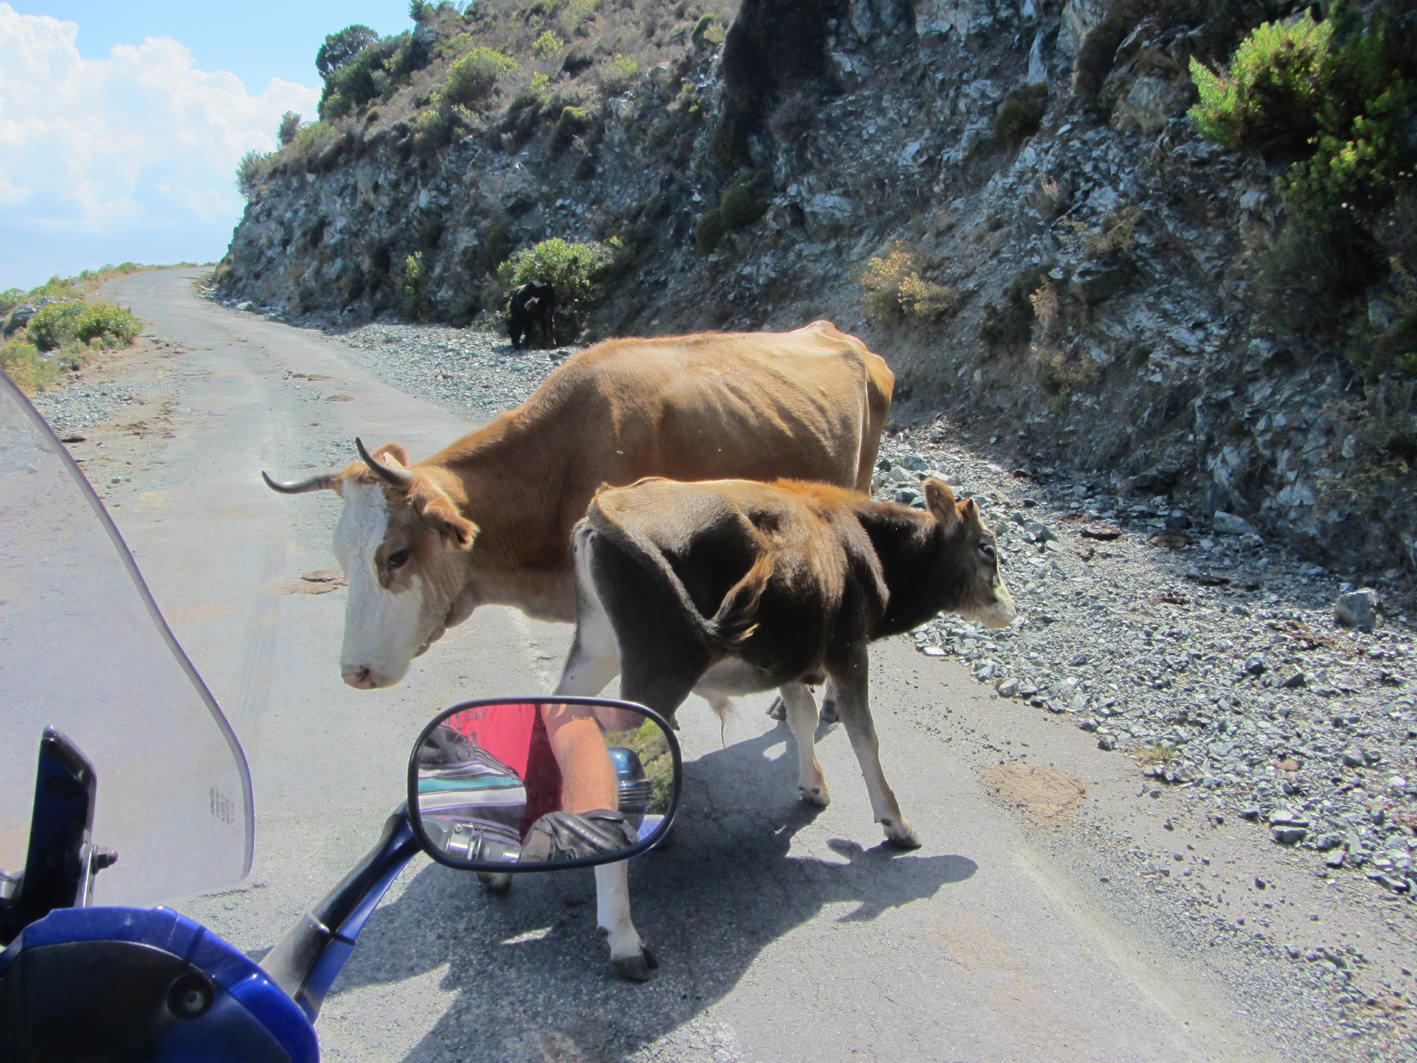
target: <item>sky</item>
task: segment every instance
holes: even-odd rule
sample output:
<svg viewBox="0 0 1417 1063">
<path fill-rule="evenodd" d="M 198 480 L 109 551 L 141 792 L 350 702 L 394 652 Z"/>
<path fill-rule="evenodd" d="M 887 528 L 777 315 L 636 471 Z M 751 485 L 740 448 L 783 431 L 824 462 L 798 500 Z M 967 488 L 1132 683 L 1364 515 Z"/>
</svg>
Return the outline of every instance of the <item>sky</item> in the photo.
<svg viewBox="0 0 1417 1063">
<path fill-rule="evenodd" d="M 321 83 L 313 61 L 326 35 L 360 22 L 384 36 L 412 29 L 407 0 L 292 0 L 215 4 L 101 0 L 53 2 L 0 2 L 0 290 L 34 288 L 47 280 L 119 263 L 214 262 L 224 256 L 245 204 L 235 185 L 236 164 L 248 150 L 273 151 L 281 115 L 290 110 L 314 121 Z"/>
</svg>

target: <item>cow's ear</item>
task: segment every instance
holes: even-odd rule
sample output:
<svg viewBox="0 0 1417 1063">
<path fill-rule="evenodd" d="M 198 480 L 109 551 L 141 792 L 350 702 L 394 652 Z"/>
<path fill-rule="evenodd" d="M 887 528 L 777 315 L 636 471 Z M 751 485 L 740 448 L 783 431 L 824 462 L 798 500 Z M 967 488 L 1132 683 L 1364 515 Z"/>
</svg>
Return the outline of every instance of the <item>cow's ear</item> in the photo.
<svg viewBox="0 0 1417 1063">
<path fill-rule="evenodd" d="M 961 518 L 953 492 L 947 483 L 936 478 L 928 478 L 924 484 L 927 507 L 931 513 L 939 522 L 943 530 L 948 534 L 953 533 Z"/>
<path fill-rule="evenodd" d="M 958 504 L 958 510 L 965 523 L 973 527 L 982 527 L 982 521 L 977 503 L 972 497 Z"/>
<path fill-rule="evenodd" d="M 410 464 L 408 453 L 401 444 L 394 442 L 388 442 L 381 445 L 372 452 L 372 456 L 388 464 L 395 464 L 404 468 L 408 468 Z"/>
<path fill-rule="evenodd" d="M 410 496 L 409 502 L 422 519 L 454 549 L 469 550 L 481 530 L 477 525 L 463 516 L 455 502 L 447 495 L 434 487 L 423 478 Z"/>
<path fill-rule="evenodd" d="M 480 531 L 478 526 L 461 515 L 450 499 L 444 498 L 435 498 L 422 508 L 422 514 L 432 527 L 455 549 L 466 550 L 471 548 Z"/>
</svg>

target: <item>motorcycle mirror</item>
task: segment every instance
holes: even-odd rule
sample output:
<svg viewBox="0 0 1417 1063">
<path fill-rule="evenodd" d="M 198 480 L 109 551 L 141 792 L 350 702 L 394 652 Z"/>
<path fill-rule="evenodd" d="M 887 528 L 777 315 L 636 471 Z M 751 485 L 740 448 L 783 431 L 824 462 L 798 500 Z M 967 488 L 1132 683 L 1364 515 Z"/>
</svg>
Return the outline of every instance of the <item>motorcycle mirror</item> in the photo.
<svg viewBox="0 0 1417 1063">
<path fill-rule="evenodd" d="M 423 847 L 436 861 L 455 868 L 488 872 L 528 872 L 594 865 L 627 858 L 651 849 L 667 834 L 677 810 L 682 772 L 681 753 L 669 723 L 651 709 L 628 702 L 590 698 L 549 697 L 529 699 L 467 702 L 444 711 L 425 728 L 414 745 L 408 768 L 409 823 Z"/>
</svg>

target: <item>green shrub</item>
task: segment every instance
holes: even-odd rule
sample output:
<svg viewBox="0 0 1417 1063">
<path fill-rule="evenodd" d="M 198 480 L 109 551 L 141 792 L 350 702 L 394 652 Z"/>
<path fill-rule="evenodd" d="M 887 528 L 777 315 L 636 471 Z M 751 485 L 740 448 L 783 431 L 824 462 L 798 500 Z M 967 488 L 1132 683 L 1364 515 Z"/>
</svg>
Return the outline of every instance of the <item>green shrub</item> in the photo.
<svg viewBox="0 0 1417 1063">
<path fill-rule="evenodd" d="M 427 307 L 424 289 L 425 279 L 423 264 L 423 253 L 420 251 L 407 256 L 403 265 L 402 290 L 402 311 L 405 318 L 412 321 L 418 321 L 424 317 Z"/>
<path fill-rule="evenodd" d="M 588 131 L 590 127 L 590 114 L 585 108 L 568 104 L 562 110 L 555 127 L 554 136 L 557 142 L 563 145 L 569 144 L 572 140 Z"/>
<path fill-rule="evenodd" d="M 711 252 L 727 232 L 749 226 L 758 220 L 767 210 L 771 188 L 771 173 L 765 170 L 754 170 L 741 172 L 721 194 L 719 204 L 704 213 L 696 222 L 695 233 L 696 245 L 702 254 Z"/>
<path fill-rule="evenodd" d="M 279 145 L 283 147 L 293 141 L 301 126 L 301 115 L 292 111 L 288 111 L 283 114 L 278 128 L 277 137 Z"/>
<path fill-rule="evenodd" d="M 1413 85 L 1398 78 L 1375 97 L 1364 101 L 1363 113 L 1356 113 L 1344 129 L 1323 129 L 1310 141 L 1314 152 L 1309 159 L 1295 163 L 1279 181 L 1279 191 L 1288 209 L 1312 224 L 1328 224 L 1335 213 L 1344 213 L 1364 221 L 1393 200 L 1398 188 L 1414 181 L 1414 148 L 1405 127 L 1413 114 L 1414 94 Z"/>
<path fill-rule="evenodd" d="M 1316 23 L 1306 14 L 1281 24 L 1264 23 L 1242 41 L 1225 75 L 1214 74 L 1194 62 L 1191 69 L 1202 99 L 1190 112 L 1201 134 L 1233 148 L 1277 155 L 1288 163 L 1275 185 L 1285 209 L 1280 233 L 1255 256 L 1263 289 L 1271 293 L 1275 318 L 1293 322 L 1297 317 L 1328 330 L 1346 330 L 1363 341 L 1348 345 L 1350 359 L 1367 372 L 1406 365 L 1404 328 L 1389 336 L 1376 332 L 1364 318 L 1363 290 L 1382 282 L 1400 289 L 1405 251 L 1384 246 L 1388 231 L 1400 212 L 1394 206 L 1417 195 L 1417 147 L 1410 129 L 1417 113 L 1417 61 L 1408 36 L 1392 36 L 1382 20 L 1365 27 L 1348 7 L 1339 4 L 1332 18 Z"/>
<path fill-rule="evenodd" d="M 472 34 L 464 32 L 437 42 L 433 48 L 433 55 L 438 58 L 450 60 L 456 60 L 466 54 L 476 45 L 476 41 Z"/>
<path fill-rule="evenodd" d="M 412 148 L 419 155 L 425 157 L 433 157 L 451 142 L 457 126 L 457 122 L 450 108 L 439 106 L 431 106 L 419 112 L 413 121 L 409 136 Z"/>
<path fill-rule="evenodd" d="M 695 245 L 702 254 L 709 254 L 718 244 L 727 230 L 724 223 L 721 210 L 716 207 L 707 211 L 698 218 L 695 225 Z"/>
<path fill-rule="evenodd" d="M 406 32 L 397 36 L 380 39 L 369 44 L 342 65 L 336 68 L 326 77 L 318 109 L 319 118 L 326 121 L 343 116 L 380 98 L 387 99 L 400 87 L 410 82 L 414 66 L 411 34 Z"/>
<path fill-rule="evenodd" d="M 477 46 L 449 67 L 443 94 L 450 102 L 468 105 L 474 104 L 489 95 L 501 76 L 517 68 L 516 60 L 494 49 L 483 46 Z"/>
<path fill-rule="evenodd" d="M 603 243 L 572 243 L 560 238 L 553 238 L 518 252 L 498 267 L 497 276 L 500 300 L 503 304 L 517 286 L 540 278 L 550 282 L 556 290 L 557 343 L 571 342 L 579 335 L 588 312 L 600 298 L 600 285 L 613 258 L 613 251 Z"/>
<path fill-rule="evenodd" d="M 79 299 L 53 303 L 40 308 L 28 324 L 27 339 L 41 351 L 51 351 L 68 345 L 76 341 L 79 323 L 85 313 L 85 306 Z"/>
<path fill-rule="evenodd" d="M 867 311 L 882 320 L 894 323 L 927 323 L 947 314 L 957 306 L 959 297 L 954 289 L 925 280 L 920 273 L 922 267 L 919 256 L 904 244 L 896 243 L 884 255 L 872 258 L 863 273 L 861 283 L 863 289 L 862 302 Z"/>
<path fill-rule="evenodd" d="M 537 56 L 544 59 L 551 59 L 558 58 L 565 50 L 566 42 L 553 31 L 548 29 L 541 34 L 533 44 L 533 49 Z"/>
<path fill-rule="evenodd" d="M 253 149 L 245 153 L 238 162 L 236 173 L 236 183 L 238 190 L 245 199 L 251 199 L 271 172 L 276 158 L 274 154 L 261 152 Z"/>
<path fill-rule="evenodd" d="M 1192 57 L 1189 69 L 1201 99 L 1189 112 L 1199 131 L 1211 140 L 1236 149 L 1256 149 L 1276 142 L 1293 148 L 1303 144 L 1315 131 L 1320 106 L 1328 91 L 1333 68 L 1331 49 L 1332 25 L 1328 20 L 1316 23 L 1306 10 L 1302 15 L 1284 21 L 1262 23 L 1241 42 L 1225 74 L 1217 74 Z"/>
<path fill-rule="evenodd" d="M 722 213 L 724 225 L 730 230 L 746 227 L 759 219 L 766 211 L 769 201 L 768 196 L 771 191 L 771 174 L 765 170 L 754 170 L 739 174 L 722 193 L 719 208 Z"/>
<path fill-rule="evenodd" d="M 29 299 L 34 300 L 47 297 L 56 299 L 71 298 L 76 298 L 80 296 L 79 287 L 72 278 L 61 278 L 54 275 L 42 285 L 31 290 L 29 294 Z"/>
<path fill-rule="evenodd" d="M 77 324 L 75 337 L 83 343 L 104 348 L 116 348 L 130 346 L 141 332 L 143 322 L 132 314 L 129 309 L 108 303 L 88 305 Z"/>
<path fill-rule="evenodd" d="M 601 69 L 599 77 L 601 87 L 607 94 L 614 95 L 625 91 L 639 75 L 640 69 L 638 61 L 622 54 L 617 54 Z"/>
<path fill-rule="evenodd" d="M 46 352 L 67 347 L 77 343 L 104 348 L 127 346 L 137 337 L 143 324 L 128 309 L 105 303 L 87 305 L 78 299 L 47 304 L 30 321 L 25 338 L 41 351 Z"/>
<path fill-rule="evenodd" d="M 354 24 L 326 37 L 316 56 L 315 63 L 317 71 L 326 84 L 335 72 L 349 63 L 368 47 L 379 40 L 378 33 L 363 24 Z"/>
<path fill-rule="evenodd" d="M 706 14 L 701 16 L 693 28 L 690 35 L 695 48 L 702 48 L 709 44 L 715 46 L 722 43 L 725 37 L 724 31 L 712 14 Z"/>
<path fill-rule="evenodd" d="M 340 138 L 339 131 L 331 124 L 322 121 L 304 125 L 299 130 L 291 142 L 281 154 L 282 158 L 307 165 L 312 161 L 317 159 Z"/>
<path fill-rule="evenodd" d="M 1049 87 L 1044 83 L 1036 83 L 1017 88 L 1008 94 L 996 113 L 994 123 L 994 136 L 1012 147 L 1038 131 L 1046 110 Z"/>
</svg>

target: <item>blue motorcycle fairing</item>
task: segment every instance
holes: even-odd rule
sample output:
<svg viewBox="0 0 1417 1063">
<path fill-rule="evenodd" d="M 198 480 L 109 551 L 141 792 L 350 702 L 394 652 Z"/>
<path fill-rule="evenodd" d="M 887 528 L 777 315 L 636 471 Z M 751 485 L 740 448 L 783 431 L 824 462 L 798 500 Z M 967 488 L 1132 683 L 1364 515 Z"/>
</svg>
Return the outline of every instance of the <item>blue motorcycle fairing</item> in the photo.
<svg viewBox="0 0 1417 1063">
<path fill-rule="evenodd" d="M 91 1058 L 77 1042 L 86 1038 L 108 1058 L 144 1059 L 159 1063 L 256 1063 L 263 1060 L 318 1063 L 318 1045 L 312 1026 L 299 1006 L 242 952 L 195 922 L 168 908 L 60 908 L 28 926 L 0 956 L 0 1013 L 25 1015 L 25 1030 L 11 1046 L 17 1060 Z M 82 1030 L 76 1029 L 77 1015 L 83 1015 Z"/>
</svg>

